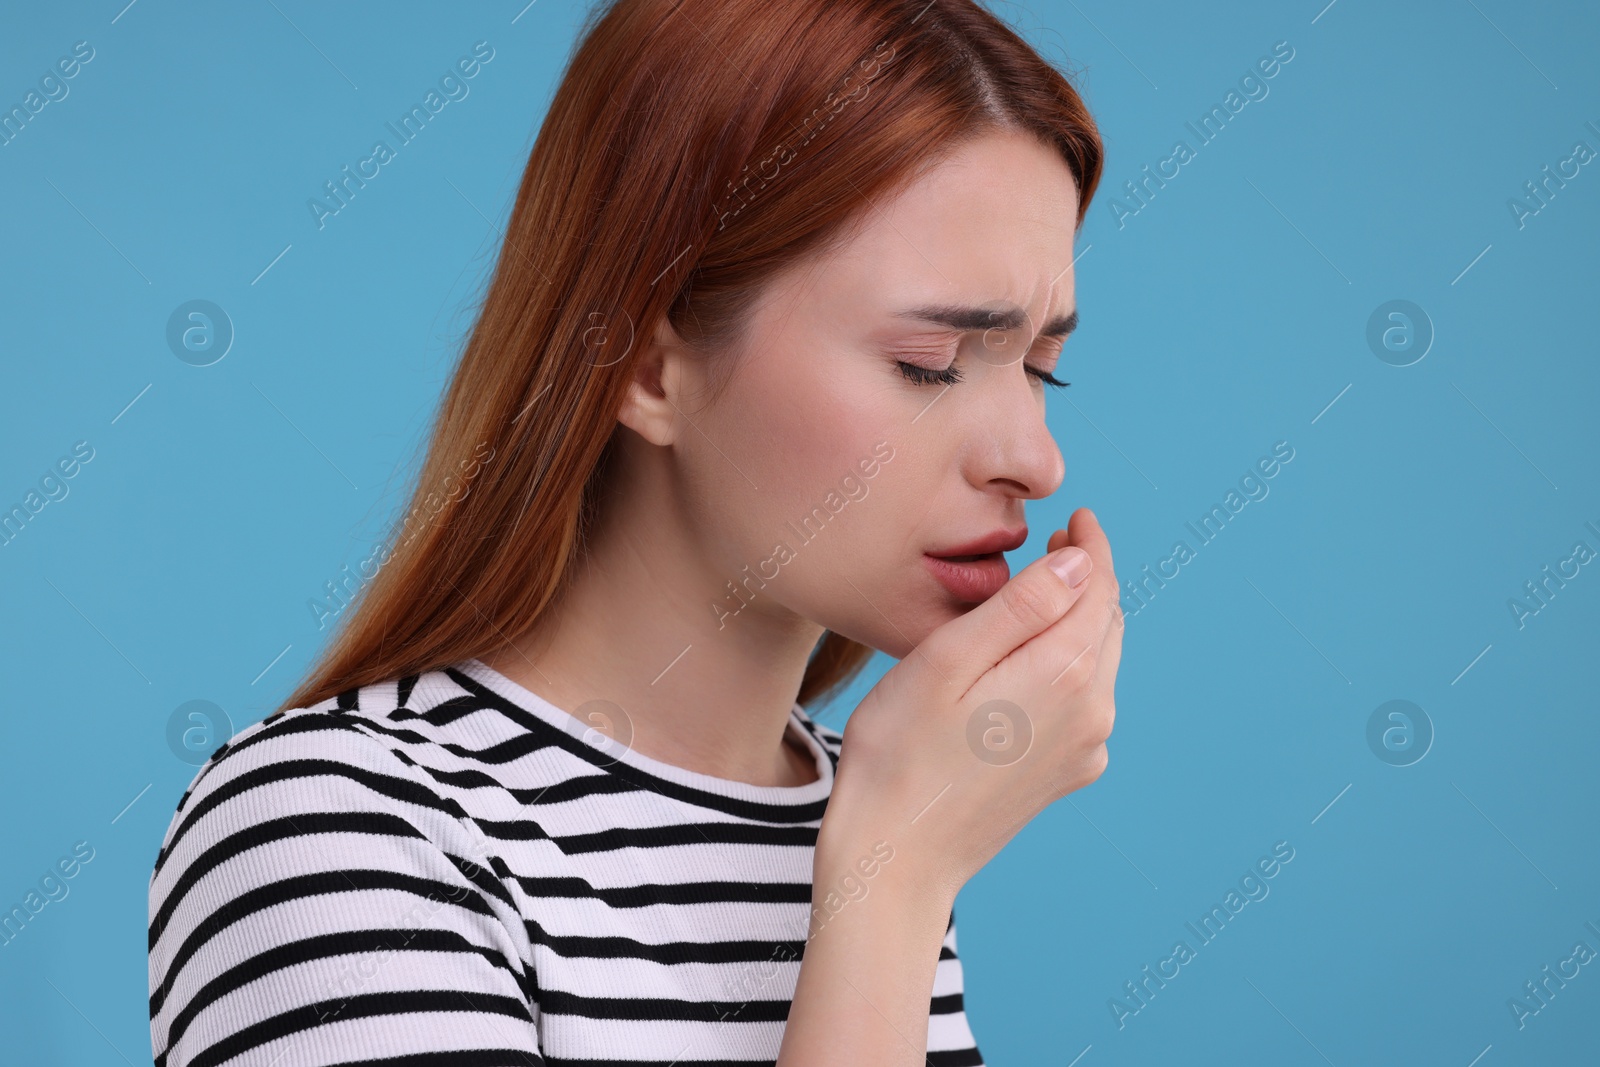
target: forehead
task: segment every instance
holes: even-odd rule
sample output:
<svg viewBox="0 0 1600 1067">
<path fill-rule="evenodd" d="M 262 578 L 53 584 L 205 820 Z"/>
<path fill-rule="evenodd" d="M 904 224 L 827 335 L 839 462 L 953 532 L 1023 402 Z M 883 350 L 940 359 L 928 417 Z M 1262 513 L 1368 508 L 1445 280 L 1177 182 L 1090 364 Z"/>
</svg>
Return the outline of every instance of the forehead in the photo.
<svg viewBox="0 0 1600 1067">
<path fill-rule="evenodd" d="M 866 207 L 842 242 L 794 278 L 790 296 L 796 303 L 817 302 L 836 318 L 886 316 L 902 308 L 934 302 L 1021 306 L 1042 319 L 1074 310 L 1072 258 L 1079 200 L 1072 172 L 1060 154 L 1025 133 L 1006 131 L 987 134 L 962 145 L 896 194 Z"/>
</svg>

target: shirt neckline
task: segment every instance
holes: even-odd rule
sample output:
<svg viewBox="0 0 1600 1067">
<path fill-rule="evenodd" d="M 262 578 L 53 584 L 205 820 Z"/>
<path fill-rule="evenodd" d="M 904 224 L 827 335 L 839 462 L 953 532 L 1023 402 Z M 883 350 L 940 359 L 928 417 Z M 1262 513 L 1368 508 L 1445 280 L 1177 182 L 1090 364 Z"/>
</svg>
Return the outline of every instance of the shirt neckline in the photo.
<svg viewBox="0 0 1600 1067">
<path fill-rule="evenodd" d="M 765 786 L 700 773 L 650 757 L 630 748 L 620 746 L 605 753 L 607 759 L 681 786 L 722 797 L 768 805 L 786 806 L 810 804 L 830 796 L 834 775 L 834 762 L 807 725 L 808 716 L 797 701 L 790 711 L 787 729 L 798 735 L 810 753 L 818 776 L 816 780 L 799 786 Z M 581 737 L 587 727 L 580 719 L 499 672 L 477 657 L 455 663 L 454 668 L 540 720 L 574 737 Z"/>
</svg>

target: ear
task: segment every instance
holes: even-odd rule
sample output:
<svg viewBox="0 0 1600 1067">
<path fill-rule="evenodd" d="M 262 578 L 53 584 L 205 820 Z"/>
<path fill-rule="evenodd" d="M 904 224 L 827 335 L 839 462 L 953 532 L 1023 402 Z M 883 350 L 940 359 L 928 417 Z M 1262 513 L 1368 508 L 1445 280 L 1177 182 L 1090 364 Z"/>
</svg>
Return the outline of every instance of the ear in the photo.
<svg viewBox="0 0 1600 1067">
<path fill-rule="evenodd" d="M 677 436 L 683 387 L 685 383 L 684 362 L 688 355 L 686 347 L 663 315 L 634 367 L 634 371 L 617 417 L 620 423 L 632 429 L 649 443 L 662 446 L 671 445 Z"/>
</svg>

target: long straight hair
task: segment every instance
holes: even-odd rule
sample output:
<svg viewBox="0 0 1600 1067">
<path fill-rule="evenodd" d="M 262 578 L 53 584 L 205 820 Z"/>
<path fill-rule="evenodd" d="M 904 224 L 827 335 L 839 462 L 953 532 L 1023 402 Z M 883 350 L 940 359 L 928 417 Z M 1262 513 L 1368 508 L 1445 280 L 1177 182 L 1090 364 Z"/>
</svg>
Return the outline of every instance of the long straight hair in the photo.
<svg viewBox="0 0 1600 1067">
<path fill-rule="evenodd" d="M 774 275 L 841 239 L 862 213 L 904 187 L 966 139 L 1000 127 L 1027 131 L 1063 157 L 1077 181 L 1080 227 L 1101 174 L 1103 150 L 1097 128 L 1070 80 L 995 16 L 970 0 L 610 0 L 592 11 L 531 151 L 484 300 L 438 413 L 409 502 L 319 660 L 278 711 L 305 707 L 368 684 L 416 674 L 488 653 L 531 628 L 558 602 L 603 495 L 617 418 L 635 363 L 662 315 L 693 350 L 707 357 L 736 350 L 753 303 Z M 828 699 L 866 664 L 872 648 L 828 630 L 811 656 L 796 700 L 805 705 Z"/>
</svg>

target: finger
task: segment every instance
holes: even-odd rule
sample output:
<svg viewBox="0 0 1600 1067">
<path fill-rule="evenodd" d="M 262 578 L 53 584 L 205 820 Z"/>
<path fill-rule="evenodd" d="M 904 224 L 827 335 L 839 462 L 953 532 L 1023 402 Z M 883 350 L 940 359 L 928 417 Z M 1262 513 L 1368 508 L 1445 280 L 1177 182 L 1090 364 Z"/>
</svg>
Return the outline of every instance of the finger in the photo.
<svg viewBox="0 0 1600 1067">
<path fill-rule="evenodd" d="M 1093 684 L 1096 688 L 1113 684 L 1120 661 L 1126 622 L 1125 615 L 1121 605 L 1121 590 L 1111 562 L 1109 538 L 1105 537 L 1103 529 L 1105 574 L 1110 580 L 1110 590 L 1106 597 L 1106 616 L 1107 632 L 1102 644 L 1101 658 L 1097 665 L 1096 676 Z"/>
<path fill-rule="evenodd" d="M 1093 581 L 1093 556 L 1078 546 L 1065 546 L 1034 561 L 1015 575 L 996 594 L 963 615 L 935 629 L 917 649 L 930 660 L 940 675 L 963 694 L 996 664 L 1065 616 Z M 1091 564 L 1087 579 L 1080 578 L 1075 587 L 1051 565 L 1064 567 L 1075 559 Z"/>
<path fill-rule="evenodd" d="M 1107 580 L 1111 588 L 1115 590 L 1114 565 L 1109 540 L 1095 513 L 1085 506 L 1076 510 L 1071 517 L 1067 529 L 1068 538 L 1067 543 L 1082 548 L 1090 554 L 1094 567 L 1102 579 Z"/>
<path fill-rule="evenodd" d="M 1071 671 L 1085 683 L 1098 676 L 1109 630 L 1119 617 L 1117 580 L 1111 568 L 1109 542 L 1092 512 L 1085 508 L 1074 513 L 1068 527 L 1067 539 L 1090 555 L 1095 565 L 1077 601 L 1063 617 L 1014 651 L 996 667 L 1017 680 L 1033 678 L 1047 685 L 1061 681 Z"/>
<path fill-rule="evenodd" d="M 1115 678 L 1120 662 L 1125 625 L 1125 619 L 1118 599 L 1109 599 L 1106 605 L 1106 632 L 1101 644 L 1091 688 L 1097 691 L 1111 691 L 1114 687 Z"/>
</svg>

